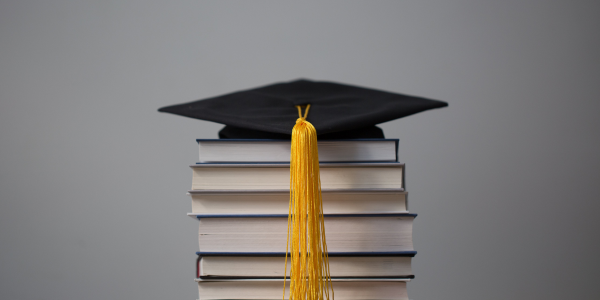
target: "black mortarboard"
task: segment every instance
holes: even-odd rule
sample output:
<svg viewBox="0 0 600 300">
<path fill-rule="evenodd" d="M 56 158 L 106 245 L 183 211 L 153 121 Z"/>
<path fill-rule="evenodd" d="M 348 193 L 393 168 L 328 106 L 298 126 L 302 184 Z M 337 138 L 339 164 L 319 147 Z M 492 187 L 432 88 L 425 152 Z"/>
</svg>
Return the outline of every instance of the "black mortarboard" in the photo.
<svg viewBox="0 0 600 300">
<path fill-rule="evenodd" d="M 290 139 L 298 114 L 297 105 L 310 105 L 310 112 L 306 120 L 314 125 L 319 139 L 383 138 L 383 131 L 374 125 L 407 116 L 427 110 L 448 106 L 445 102 L 354 86 L 329 82 L 301 80 L 291 82 L 279 83 L 187 103 L 160 108 L 159 112 L 166 112 L 188 117 L 221 123 L 226 125 L 219 133 L 220 138 L 243 138 L 247 139 L 266 138 Z"/>
</svg>

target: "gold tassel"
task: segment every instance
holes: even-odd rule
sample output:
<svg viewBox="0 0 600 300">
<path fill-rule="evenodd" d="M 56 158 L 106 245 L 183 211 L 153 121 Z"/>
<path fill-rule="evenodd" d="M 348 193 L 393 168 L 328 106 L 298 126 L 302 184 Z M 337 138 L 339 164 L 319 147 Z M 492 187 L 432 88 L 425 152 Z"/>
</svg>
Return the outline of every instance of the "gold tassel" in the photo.
<svg viewBox="0 0 600 300">
<path fill-rule="evenodd" d="M 285 299 L 285 290 L 286 286 L 288 253 L 291 259 L 289 300 L 317 300 L 330 299 L 329 290 L 333 300 L 333 290 L 331 284 L 324 223 L 320 179 L 316 129 L 312 124 L 306 121 L 310 105 L 306 106 L 304 117 L 300 106 L 296 106 L 298 110 L 299 116 L 293 129 L 291 144 L 290 179 L 290 197 L 288 221 L 288 233 L 286 251 L 283 299 Z"/>
</svg>

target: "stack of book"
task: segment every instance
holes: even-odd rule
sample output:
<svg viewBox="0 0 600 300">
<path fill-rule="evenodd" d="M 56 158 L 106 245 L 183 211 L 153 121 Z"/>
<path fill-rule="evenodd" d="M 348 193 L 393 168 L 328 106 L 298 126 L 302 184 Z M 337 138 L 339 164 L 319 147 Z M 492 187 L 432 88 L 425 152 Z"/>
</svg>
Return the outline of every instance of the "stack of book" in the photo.
<svg viewBox="0 0 600 300">
<path fill-rule="evenodd" d="M 196 277 L 200 300 L 219 299 L 282 299 L 288 222 L 290 141 L 280 140 L 198 140 L 200 151 L 199 162 L 191 166 L 193 173 L 192 190 L 188 191 L 192 199 L 192 213 L 187 214 L 199 220 L 199 246 Z M 331 276 L 335 299 L 407 299 L 406 284 L 413 277 L 411 261 L 415 254 L 412 241 L 412 226 L 415 215 L 409 213 L 404 181 L 404 164 L 398 162 L 397 155 L 398 139 L 362 139 L 358 140 L 331 140 L 318 142 L 324 218 Z"/>
</svg>

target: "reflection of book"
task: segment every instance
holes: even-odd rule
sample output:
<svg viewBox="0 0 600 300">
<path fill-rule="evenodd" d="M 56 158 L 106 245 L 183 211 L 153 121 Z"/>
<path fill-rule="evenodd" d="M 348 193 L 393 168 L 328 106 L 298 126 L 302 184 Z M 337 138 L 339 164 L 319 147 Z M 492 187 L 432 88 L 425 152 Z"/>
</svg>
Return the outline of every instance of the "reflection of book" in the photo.
<svg viewBox="0 0 600 300">
<path fill-rule="evenodd" d="M 238 256 L 224 256 L 198 252 L 197 277 L 210 279 L 211 278 L 283 278 L 284 272 L 285 253 L 261 253 Z M 329 253 L 330 276 L 337 278 L 359 277 L 406 278 L 414 278 L 411 266 L 411 261 L 416 252 L 390 252 L 386 253 L 357 253 L 350 256 L 339 256 L 334 253 Z M 288 271 L 290 268 L 290 260 L 288 256 Z"/>
<path fill-rule="evenodd" d="M 199 149 L 199 162 L 290 162 L 290 156 L 291 142 L 288 140 L 252 140 L 220 139 L 216 140 L 198 139 Z M 354 140 L 328 140 L 318 141 L 319 162 L 392 162 L 397 161 L 397 153 L 398 139 L 356 139 Z"/>
<path fill-rule="evenodd" d="M 192 199 L 192 214 L 287 214 L 289 210 L 289 189 L 287 190 L 228 190 L 196 190 L 188 191 Z M 400 189 L 350 189 L 346 190 L 322 190 L 323 212 L 327 214 L 390 213 L 407 213 L 407 193 Z"/>
<path fill-rule="evenodd" d="M 412 232 L 413 221 L 416 215 L 410 214 L 363 214 L 343 215 L 325 215 L 325 222 L 327 249 L 329 253 L 336 252 L 342 253 L 355 252 L 384 252 L 413 251 Z M 286 252 L 286 247 L 288 224 L 288 215 L 201 215 L 196 216 L 199 220 L 199 240 L 200 252 Z"/>
<path fill-rule="evenodd" d="M 289 189 L 290 183 L 290 173 L 289 164 L 262 164 L 246 163 L 242 164 L 216 163 L 204 163 L 190 166 L 193 170 L 192 190 L 278 190 Z M 320 167 L 321 188 L 325 190 L 330 189 L 399 189 L 404 188 L 404 164 L 398 163 L 322 163 Z"/>
<path fill-rule="evenodd" d="M 195 279 L 198 283 L 199 293 L 199 300 L 220 299 L 250 299 L 281 300 L 283 295 L 283 279 L 249 279 L 227 280 L 209 280 Z M 332 284 L 334 291 L 335 298 L 349 300 L 380 299 L 408 300 L 406 289 L 406 283 L 409 279 L 376 279 L 361 278 L 357 279 L 332 279 Z M 288 299 L 289 285 L 289 280 L 286 289 L 285 299 Z"/>
</svg>

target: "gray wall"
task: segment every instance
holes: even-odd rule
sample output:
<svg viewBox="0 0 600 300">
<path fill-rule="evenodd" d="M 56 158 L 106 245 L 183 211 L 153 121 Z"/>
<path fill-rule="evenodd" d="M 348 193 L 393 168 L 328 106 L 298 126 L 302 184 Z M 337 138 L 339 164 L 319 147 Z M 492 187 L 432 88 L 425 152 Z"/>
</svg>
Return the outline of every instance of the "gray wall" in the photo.
<svg viewBox="0 0 600 300">
<path fill-rule="evenodd" d="M 388 138 L 400 138 L 400 158 L 406 165 L 412 212 L 418 213 L 413 236 L 419 253 L 413 262 L 417 279 L 409 284 L 410 299 L 590 299 L 597 296 L 597 284 L 600 279 L 599 202 L 600 55 L 598 1 L 584 1 L 301 1 L 77 1 L 1 1 L 0 11 L 0 299 L 196 299 L 197 291 L 193 279 L 197 234 L 196 221 L 184 215 L 191 207 L 185 192 L 190 187 L 191 173 L 187 166 L 197 160 L 196 138 L 215 138 L 220 125 L 155 112 L 158 107 L 276 82 L 302 78 L 336 81 L 449 101 L 450 107 L 382 124 Z"/>
</svg>

